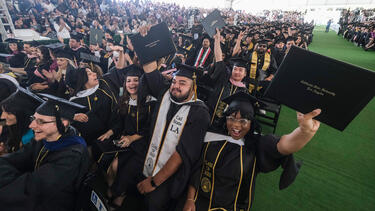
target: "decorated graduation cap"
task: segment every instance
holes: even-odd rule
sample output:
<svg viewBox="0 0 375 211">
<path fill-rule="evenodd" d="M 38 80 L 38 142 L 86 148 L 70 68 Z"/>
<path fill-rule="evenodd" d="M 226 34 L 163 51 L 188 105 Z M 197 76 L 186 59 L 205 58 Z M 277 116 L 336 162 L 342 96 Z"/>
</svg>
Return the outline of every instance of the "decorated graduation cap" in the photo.
<svg viewBox="0 0 375 211">
<path fill-rule="evenodd" d="M 56 124 L 58 129 L 61 134 L 64 134 L 66 130 L 65 130 L 63 125 L 61 119 L 62 118 L 72 121 L 73 121 L 74 115 L 77 113 L 81 112 L 85 112 L 86 108 L 85 106 L 75 103 L 69 101 L 65 99 L 57 97 L 52 95 L 46 94 L 39 94 L 42 98 L 46 100 L 43 104 L 38 107 L 35 112 L 41 115 L 49 116 L 53 116 L 56 117 Z"/>
<path fill-rule="evenodd" d="M 240 91 L 223 99 L 223 103 L 224 102 L 229 105 L 228 106 L 224 113 L 226 116 L 236 111 L 240 111 L 241 115 L 242 116 L 250 119 L 251 120 L 255 119 L 254 118 L 255 113 L 255 109 L 260 107 L 260 106 L 264 104 L 258 100 L 253 96 L 243 91 Z"/>
<path fill-rule="evenodd" d="M 22 111 L 27 115 L 32 115 L 37 107 L 41 105 L 44 101 L 39 97 L 31 92 L 21 87 L 18 87 L 17 91 L 12 94 L 7 98 L 1 102 L 1 106 L 8 112 L 14 113 L 17 111 Z"/>
<path fill-rule="evenodd" d="M 192 80 L 193 80 L 194 98 L 195 101 L 197 98 L 197 88 L 196 77 L 197 79 L 196 73 L 197 69 L 195 67 L 183 64 L 176 64 L 178 70 L 175 75 L 176 76 L 180 76 L 188 78 Z"/>
</svg>

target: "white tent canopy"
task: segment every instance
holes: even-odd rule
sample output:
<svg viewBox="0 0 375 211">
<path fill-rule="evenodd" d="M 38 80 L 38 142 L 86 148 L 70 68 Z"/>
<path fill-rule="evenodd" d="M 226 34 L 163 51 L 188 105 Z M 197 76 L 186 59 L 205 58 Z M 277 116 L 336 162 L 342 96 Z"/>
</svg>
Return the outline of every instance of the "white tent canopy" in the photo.
<svg viewBox="0 0 375 211">
<path fill-rule="evenodd" d="M 253 11 L 257 11 L 267 9 L 267 10 L 271 9 L 294 10 L 299 10 L 311 8 L 322 8 L 326 7 L 337 8 L 355 8 L 359 7 L 370 8 L 375 8 L 375 0 L 233 0 L 233 9 L 238 10 L 244 10 L 248 12 Z M 215 8 L 228 8 L 230 4 L 231 0 L 172 0 L 151 0 L 157 2 L 161 2 L 174 3 L 188 7 Z"/>
</svg>

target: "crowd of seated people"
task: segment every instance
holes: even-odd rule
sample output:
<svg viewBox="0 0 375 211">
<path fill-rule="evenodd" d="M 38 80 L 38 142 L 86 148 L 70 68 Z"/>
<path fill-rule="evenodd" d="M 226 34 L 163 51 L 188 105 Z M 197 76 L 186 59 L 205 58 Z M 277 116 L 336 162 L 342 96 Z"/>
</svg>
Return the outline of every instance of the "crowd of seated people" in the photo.
<svg viewBox="0 0 375 211">
<path fill-rule="evenodd" d="M 348 10 L 343 10 L 339 22 L 340 27 L 337 35 L 342 35 L 345 39 L 364 49 L 366 51 L 370 49 L 375 50 L 375 9 L 369 9 L 363 10 L 357 9 L 352 11 Z"/>
<path fill-rule="evenodd" d="M 250 209 L 253 200 L 255 177 L 260 172 L 270 172 L 281 166 L 284 170 L 280 183 L 280 189 L 289 186 L 297 175 L 299 166 L 295 163 L 292 154 L 302 148 L 315 135 L 320 123 L 312 119 L 321 112 L 316 110 L 304 115 L 298 114 L 299 128 L 284 136 L 263 135 L 254 115 L 262 102 L 258 102 L 292 45 L 308 50 L 308 45 L 312 42 L 314 26 L 303 21 L 303 14 L 297 12 L 265 11 L 263 16 L 256 16 L 224 9 L 221 14 L 227 25 L 210 37 L 203 28 L 200 21 L 213 10 L 186 8 L 173 4 L 132 1 L 117 2 L 96 0 L 20 1 L 17 6 L 8 5 L 17 28 L 31 28 L 57 41 L 51 44 L 41 45 L 36 41 L 28 42 L 12 38 L 4 40 L 8 45 L 0 75 L 2 120 L 0 143 L 0 201 L 4 210 L 50 210 L 54 209 L 71 210 L 76 206 L 81 184 L 87 171 L 105 171 L 105 178 L 102 182 L 108 189 L 101 194 L 106 198 L 105 205 L 112 210 L 121 210 L 129 194 L 143 201 L 136 210 L 231 210 Z M 151 27 L 163 21 L 168 25 L 177 53 L 146 64 L 141 64 L 132 41 L 134 34 L 146 36 Z M 97 43 L 90 42 L 90 36 L 94 28 L 104 33 Z"/>
</svg>

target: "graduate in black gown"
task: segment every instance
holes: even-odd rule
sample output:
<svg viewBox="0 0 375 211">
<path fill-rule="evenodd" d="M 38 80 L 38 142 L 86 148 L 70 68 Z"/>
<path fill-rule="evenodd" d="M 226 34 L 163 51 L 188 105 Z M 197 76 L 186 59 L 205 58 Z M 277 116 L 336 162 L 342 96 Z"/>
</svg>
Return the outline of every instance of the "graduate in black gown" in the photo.
<svg viewBox="0 0 375 211">
<path fill-rule="evenodd" d="M 66 83 L 66 78 L 67 72 L 71 71 L 75 71 L 76 68 L 73 59 L 72 55 L 67 51 L 62 49 L 60 49 L 55 52 L 55 55 L 57 63 L 57 70 L 47 71 L 42 71 L 43 75 L 47 78 L 48 85 L 48 89 L 47 89 L 42 92 L 47 93 L 61 98 L 68 99 L 70 98 L 71 93 L 70 93 Z"/>
<path fill-rule="evenodd" d="M 143 70 L 135 65 L 131 65 L 127 69 L 124 86 L 124 93 L 121 97 L 119 103 L 119 115 L 113 128 L 99 138 L 99 140 L 103 141 L 111 136 L 116 137 L 121 148 L 129 150 L 119 152 L 117 157 L 112 163 L 112 170 L 117 173 L 114 182 L 108 182 L 111 187 L 109 197 L 114 199 L 111 202 L 113 207 L 120 207 L 129 189 L 136 190 L 136 181 L 141 177 L 143 165 L 149 142 L 149 130 L 151 115 L 156 102 L 156 99 L 150 96 L 145 99 L 139 99 L 138 93 L 139 81 L 142 74 Z"/>
<path fill-rule="evenodd" d="M 300 166 L 295 163 L 292 154 L 303 148 L 311 139 L 318 130 L 320 123 L 312 118 L 320 114 L 320 109 L 316 109 L 310 113 L 306 114 L 297 113 L 297 119 L 300 125 L 292 133 L 278 137 L 271 135 L 262 135 L 254 132 L 257 124 L 254 118 L 254 111 L 258 102 L 253 96 L 243 92 L 239 92 L 223 100 L 229 105 L 224 114 L 223 125 L 224 130 L 220 132 L 207 132 L 205 138 L 205 143 L 201 157 L 201 161 L 192 177 L 184 209 L 184 211 L 199 210 L 197 211 L 220 210 L 250 210 L 254 196 L 254 191 L 256 176 L 260 173 L 266 173 L 275 170 L 280 166 L 284 169 L 280 179 L 279 188 L 283 189 L 289 186 L 293 182 L 297 175 Z"/>
<path fill-rule="evenodd" d="M 27 57 L 25 53 L 22 52 L 22 47 L 21 43 L 22 41 L 18 39 L 10 38 L 5 40 L 7 42 L 8 42 L 9 53 L 13 55 L 13 56 L 8 59 L 8 63 L 9 63 L 11 68 L 24 68 L 24 63 Z"/>
<path fill-rule="evenodd" d="M 196 98 L 195 88 L 196 88 L 194 68 L 185 66 L 178 67 L 179 71 L 174 77 L 171 84 L 164 84 L 164 78 L 158 70 L 156 61 L 143 66 L 145 79 L 150 92 L 152 96 L 157 97 L 158 101 L 151 123 L 150 131 L 152 131 L 149 147 L 144 161 L 143 172 L 143 180 L 137 184 L 138 191 L 145 196 L 144 204 L 147 210 L 166 210 L 174 206 L 174 200 L 179 198 L 187 186 L 188 181 L 193 167 L 199 159 L 200 152 L 203 144 L 203 137 L 209 125 L 209 115 L 208 110 L 204 103 Z"/>
<path fill-rule="evenodd" d="M 75 115 L 73 126 L 75 126 L 89 145 L 97 141 L 97 138 L 102 135 L 110 129 L 112 125 L 111 125 L 117 114 L 116 110 L 117 108 L 117 100 L 112 93 L 106 82 L 101 79 L 98 79 L 96 73 L 92 72 L 89 66 L 84 66 L 74 71 L 69 71 L 67 78 L 68 86 L 74 89 L 73 97 L 70 98 L 70 101 L 86 106 L 90 110 L 86 113 L 79 113 Z"/>
<path fill-rule="evenodd" d="M 72 54 L 74 63 L 78 66 L 78 65 L 81 60 L 81 53 L 90 53 L 90 50 L 85 47 L 81 44 L 81 40 L 83 39 L 83 35 L 79 33 L 73 33 L 70 35 L 71 37 L 69 40 L 69 46 L 65 47 L 66 48 L 64 49 Z"/>
<path fill-rule="evenodd" d="M 259 40 L 255 49 L 246 59 L 250 62 L 250 70 L 246 78 L 248 82 L 249 92 L 258 96 L 262 95 L 272 80 L 277 70 L 277 63 L 272 52 L 271 52 L 269 48 L 268 41 L 264 39 Z"/>
<path fill-rule="evenodd" d="M 246 76 L 247 72 L 247 62 L 241 59 L 232 60 L 234 64 L 232 71 L 228 71 L 225 63 L 223 60 L 222 52 L 220 44 L 220 33 L 218 29 L 215 38 L 214 48 L 215 54 L 215 61 L 213 69 L 208 70 L 208 74 L 204 76 L 207 85 L 213 88 L 211 92 L 208 96 L 206 103 L 210 110 L 211 118 L 210 122 L 212 127 L 221 127 L 219 121 L 226 106 L 226 103 L 221 100 L 239 91 L 246 91 L 247 89 L 245 83 L 242 82 Z"/>
<path fill-rule="evenodd" d="M 27 144 L 34 138 L 34 134 L 32 130 L 28 127 L 30 123 L 30 117 L 34 112 L 37 107 L 44 101 L 38 97 L 30 92 L 26 90 L 21 87 L 18 87 L 18 90 L 11 95 L 0 103 L 2 110 L 1 119 L 5 119 L 5 125 L 3 129 L 8 131 L 7 138 L 5 145 L 7 149 L 7 153 L 11 153 L 16 151 L 26 144 Z"/>
<path fill-rule="evenodd" d="M 11 76 L 10 76 L 6 74 L 0 74 L 0 101 L 2 101 L 9 97 L 12 94 L 17 91 L 19 85 L 17 80 Z M 6 142 L 8 142 L 8 136 L 9 132 L 4 125 L 0 125 L 1 134 L 0 137 L 0 156 L 5 153 L 7 152 Z"/>
<path fill-rule="evenodd" d="M 85 142 L 69 124 L 76 112 L 84 107 L 62 99 L 58 99 L 52 96 L 48 96 L 48 101 L 37 108 L 35 113 L 32 117 L 30 127 L 35 133 L 35 139 L 18 151 L 0 158 L 0 201 L 2 210 L 33 210 L 37 211 L 56 210 L 70 211 L 75 209 L 76 205 L 77 195 L 84 177 L 87 172 L 88 166 L 88 154 Z"/>
</svg>

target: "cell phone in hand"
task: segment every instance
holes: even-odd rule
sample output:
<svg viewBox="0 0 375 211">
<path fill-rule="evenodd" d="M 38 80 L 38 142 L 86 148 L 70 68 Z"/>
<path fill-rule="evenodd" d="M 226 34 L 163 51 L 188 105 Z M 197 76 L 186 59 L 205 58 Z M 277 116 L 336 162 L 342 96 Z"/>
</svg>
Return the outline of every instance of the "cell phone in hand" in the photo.
<svg viewBox="0 0 375 211">
<path fill-rule="evenodd" d="M 122 145 L 123 144 L 119 142 L 122 140 L 113 140 L 113 144 L 118 147 L 121 147 Z"/>
</svg>

